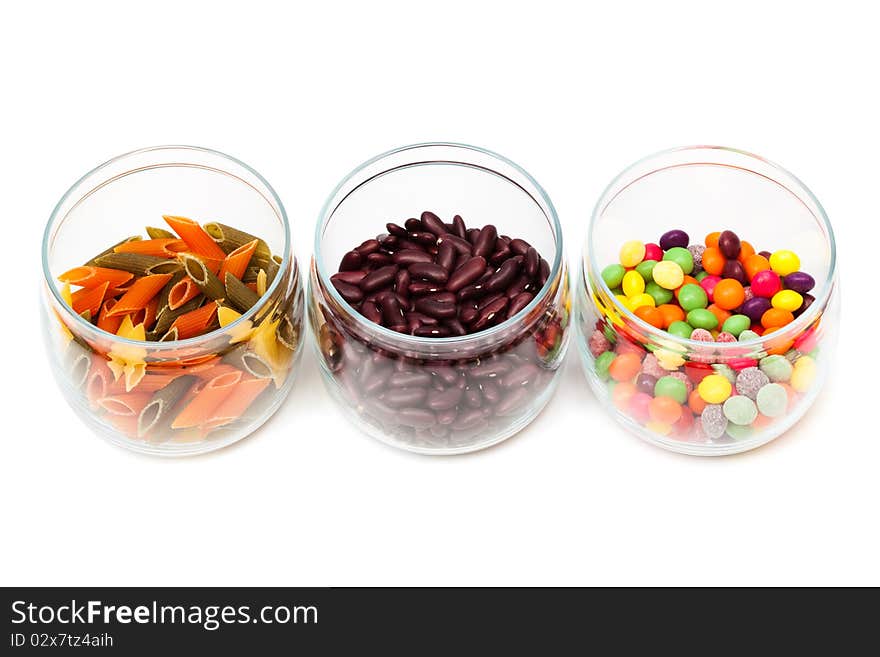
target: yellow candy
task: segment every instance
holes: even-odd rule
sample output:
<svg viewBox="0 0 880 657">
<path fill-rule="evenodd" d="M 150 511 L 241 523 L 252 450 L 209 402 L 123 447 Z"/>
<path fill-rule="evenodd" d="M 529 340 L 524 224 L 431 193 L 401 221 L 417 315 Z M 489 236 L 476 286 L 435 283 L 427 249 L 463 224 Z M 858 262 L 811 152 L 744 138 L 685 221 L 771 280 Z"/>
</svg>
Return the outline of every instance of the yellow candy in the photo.
<svg viewBox="0 0 880 657">
<path fill-rule="evenodd" d="M 783 290 L 776 293 L 771 300 L 771 305 L 776 308 L 793 312 L 799 309 L 803 303 L 803 296 L 793 290 Z"/>
<path fill-rule="evenodd" d="M 684 272 L 679 264 L 671 260 L 664 260 L 655 265 L 652 272 L 653 280 L 661 287 L 668 290 L 672 290 L 676 289 L 682 285 L 684 281 Z"/>
<path fill-rule="evenodd" d="M 641 293 L 627 298 L 626 304 L 628 309 L 633 312 L 638 308 L 645 306 L 655 307 L 655 299 L 650 295 L 645 293 Z"/>
<path fill-rule="evenodd" d="M 631 297 L 644 293 L 646 285 L 644 279 L 637 271 L 633 270 L 627 272 L 624 276 L 622 282 L 622 290 L 627 297 Z"/>
<path fill-rule="evenodd" d="M 653 352 L 660 366 L 660 367 L 668 371 L 675 371 L 684 364 L 685 360 L 681 355 L 672 351 L 665 349 L 657 349 Z"/>
<path fill-rule="evenodd" d="M 615 295 L 615 297 L 622 307 L 629 308 L 629 300 L 626 296 L 618 294 L 619 295 Z"/>
<path fill-rule="evenodd" d="M 672 426 L 668 424 L 654 421 L 650 421 L 644 426 L 649 430 L 655 433 L 662 435 L 667 435 L 671 432 Z"/>
<path fill-rule="evenodd" d="M 800 261 L 798 256 L 793 252 L 789 250 L 779 250 L 770 255 L 769 261 L 772 270 L 781 276 L 784 276 L 800 270 Z"/>
<path fill-rule="evenodd" d="M 790 380 L 790 384 L 795 391 L 803 393 L 810 388 L 816 377 L 817 373 L 817 367 L 815 362 L 810 356 L 803 356 L 795 362 L 793 371 Z"/>
<path fill-rule="evenodd" d="M 711 374 L 702 379 L 698 386 L 698 393 L 702 400 L 710 404 L 720 404 L 730 397 L 732 390 L 732 386 L 730 382 L 726 377 L 716 374 Z"/>
<path fill-rule="evenodd" d="M 619 255 L 620 264 L 626 267 L 633 267 L 640 263 L 644 258 L 646 249 L 644 244 L 636 240 L 625 242 L 621 248 Z"/>
</svg>

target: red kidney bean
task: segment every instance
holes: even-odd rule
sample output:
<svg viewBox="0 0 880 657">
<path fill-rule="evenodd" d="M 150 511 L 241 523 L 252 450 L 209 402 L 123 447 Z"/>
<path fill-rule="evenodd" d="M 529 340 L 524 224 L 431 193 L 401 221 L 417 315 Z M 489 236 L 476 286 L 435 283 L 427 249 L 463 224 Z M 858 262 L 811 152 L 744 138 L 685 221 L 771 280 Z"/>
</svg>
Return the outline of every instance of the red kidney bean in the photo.
<svg viewBox="0 0 880 657">
<path fill-rule="evenodd" d="M 394 263 L 404 267 L 417 263 L 432 263 L 432 257 L 426 251 L 419 249 L 404 249 L 396 252 L 393 257 Z"/>
<path fill-rule="evenodd" d="M 465 430 L 474 428 L 481 425 L 485 420 L 482 409 L 474 408 L 460 413 L 452 424 L 452 428 L 456 430 Z"/>
<path fill-rule="evenodd" d="M 450 292 L 443 291 L 428 295 L 426 298 L 439 303 L 448 304 L 454 304 L 456 301 L 456 295 Z"/>
<path fill-rule="evenodd" d="M 525 272 L 528 277 L 533 278 L 537 276 L 539 272 L 540 257 L 537 251 L 534 247 L 529 247 L 525 255 L 524 268 Z"/>
<path fill-rule="evenodd" d="M 444 290 L 444 286 L 426 281 L 413 281 L 408 287 L 409 294 L 413 296 L 422 296 L 428 294 L 436 293 Z"/>
<path fill-rule="evenodd" d="M 449 329 L 444 326 L 421 326 L 416 328 L 412 332 L 413 335 L 419 337 L 432 337 L 436 338 L 441 337 L 448 337 L 450 333 Z"/>
<path fill-rule="evenodd" d="M 490 256 L 489 261 L 493 266 L 499 266 L 506 260 L 513 255 L 512 251 L 509 248 L 505 247 L 497 251 Z"/>
<path fill-rule="evenodd" d="M 497 293 L 489 296 L 485 298 L 478 302 L 478 310 L 482 311 L 485 307 L 503 297 L 504 295 Z"/>
<path fill-rule="evenodd" d="M 389 377 L 388 384 L 392 387 L 427 387 L 431 382 L 431 375 L 423 371 L 404 371 L 402 372 L 395 372 Z"/>
<path fill-rule="evenodd" d="M 384 402 L 393 407 L 408 406 L 412 406 L 421 402 L 426 398 L 428 391 L 424 388 L 398 388 L 391 389 L 384 393 L 381 398 Z"/>
<path fill-rule="evenodd" d="M 455 264 L 457 253 L 455 247 L 447 241 L 443 241 L 438 248 L 437 264 L 444 268 L 447 272 L 451 272 Z"/>
<path fill-rule="evenodd" d="M 476 228 L 470 228 L 472 229 L 467 229 L 466 234 L 466 238 L 472 245 L 476 243 L 480 233 L 480 229 Z"/>
<path fill-rule="evenodd" d="M 494 252 L 497 239 L 497 231 L 494 225 L 488 224 L 482 228 L 474 244 L 473 255 L 480 256 L 487 258 Z"/>
<path fill-rule="evenodd" d="M 460 215 L 455 215 L 453 218 L 453 225 L 454 229 L 452 232 L 456 234 L 460 239 L 466 239 L 467 235 L 466 231 L 467 231 L 465 223 Z"/>
<path fill-rule="evenodd" d="M 349 303 L 354 304 L 360 302 L 363 298 L 363 292 L 358 286 L 349 284 L 342 281 L 336 281 L 332 283 L 342 297 Z"/>
<path fill-rule="evenodd" d="M 527 290 L 531 280 L 529 277 L 523 274 L 510 285 L 505 292 L 505 295 L 511 298 L 515 297 Z"/>
<path fill-rule="evenodd" d="M 512 298 L 507 313 L 510 318 L 522 310 L 533 300 L 534 296 L 528 292 L 523 292 Z"/>
<path fill-rule="evenodd" d="M 365 259 L 367 264 L 373 267 L 382 267 L 391 264 L 393 261 L 392 256 L 378 251 L 368 254 Z"/>
<path fill-rule="evenodd" d="M 476 256 L 471 258 L 464 264 L 453 272 L 449 277 L 446 287 L 449 291 L 455 292 L 476 280 L 484 273 L 487 265 L 485 258 L 481 256 Z"/>
<path fill-rule="evenodd" d="M 351 284 L 356 285 L 367 275 L 367 271 L 361 270 L 357 270 L 355 271 L 349 271 L 334 273 L 330 278 L 331 282 L 340 281 Z"/>
<path fill-rule="evenodd" d="M 454 407 L 448 409 L 438 410 L 435 414 L 438 424 L 442 426 L 451 425 L 455 420 L 458 414 L 457 409 Z"/>
<path fill-rule="evenodd" d="M 472 252 L 472 246 L 469 241 L 452 234 L 446 233 L 438 238 L 437 242 L 438 246 L 444 243 L 448 243 L 452 245 L 458 254 L 471 256 Z"/>
<path fill-rule="evenodd" d="M 435 245 L 437 241 L 437 237 L 432 233 L 424 231 L 417 232 L 413 232 L 409 233 L 409 239 L 423 246 Z"/>
<path fill-rule="evenodd" d="M 449 278 L 449 272 L 443 266 L 429 262 L 418 262 L 413 264 L 409 265 L 408 269 L 412 277 L 426 280 L 437 283 L 445 283 Z"/>
<path fill-rule="evenodd" d="M 475 321 L 479 313 L 479 309 L 476 303 L 463 305 L 459 312 L 459 320 L 465 324 L 470 324 Z"/>
<path fill-rule="evenodd" d="M 380 246 L 378 240 L 374 239 L 368 239 L 354 250 L 364 256 L 374 253 L 378 251 Z"/>
<path fill-rule="evenodd" d="M 464 403 L 472 408 L 481 408 L 483 403 L 482 395 L 479 389 L 480 388 L 467 386 L 464 391 Z"/>
<path fill-rule="evenodd" d="M 421 222 L 425 230 L 430 232 L 437 236 L 442 235 L 447 232 L 445 224 L 442 221 L 437 215 L 430 211 L 426 211 L 421 214 Z"/>
<path fill-rule="evenodd" d="M 422 231 L 423 227 L 420 220 L 415 218 L 410 218 L 405 221 L 404 228 L 409 233 L 414 232 L 418 232 Z"/>
<path fill-rule="evenodd" d="M 483 285 L 483 289 L 489 292 L 494 292 L 506 289 L 515 279 L 520 269 L 520 262 L 516 258 L 512 258 L 505 261 L 491 277 L 489 277 Z"/>
<path fill-rule="evenodd" d="M 377 305 L 374 301 L 367 301 L 365 300 L 361 306 L 360 311 L 366 318 L 375 323 L 380 324 L 382 323 L 382 314 Z"/>
<path fill-rule="evenodd" d="M 395 293 L 400 297 L 406 299 L 409 295 L 409 286 L 411 282 L 411 277 L 407 269 L 401 269 L 396 273 L 393 288 Z"/>
<path fill-rule="evenodd" d="M 399 410 L 395 414 L 395 419 L 401 424 L 417 428 L 428 428 L 436 423 L 436 418 L 433 412 L 429 410 L 420 408 L 404 408 Z"/>
<path fill-rule="evenodd" d="M 464 287 L 458 291 L 457 296 L 458 300 L 465 301 L 472 299 L 477 299 L 485 295 L 486 291 L 482 283 L 478 283 L 470 285 Z"/>
<path fill-rule="evenodd" d="M 445 303 L 429 297 L 422 297 L 415 300 L 414 309 L 419 312 L 438 319 L 451 319 L 456 317 L 458 310 L 456 303 Z"/>
<path fill-rule="evenodd" d="M 504 397 L 504 399 L 496 405 L 493 410 L 496 415 L 501 417 L 516 414 L 524 405 L 529 395 L 529 389 L 522 387 L 514 390 Z"/>
<path fill-rule="evenodd" d="M 431 325 L 431 326 L 439 324 L 439 320 L 433 317 L 428 316 L 414 311 L 410 311 L 406 315 L 408 319 L 412 319 L 418 321 L 422 325 Z"/>
<path fill-rule="evenodd" d="M 373 292 L 389 285 L 393 282 L 398 268 L 395 264 L 376 269 L 362 279 L 359 285 L 362 290 L 366 292 Z"/>
<path fill-rule="evenodd" d="M 441 391 L 433 390 L 427 393 L 427 405 L 430 410 L 437 411 L 441 411 L 451 409 L 457 406 L 463 397 L 464 390 L 457 387 L 451 387 Z"/>
<path fill-rule="evenodd" d="M 386 224 L 386 229 L 390 235 L 395 236 L 399 238 L 407 236 L 408 232 L 404 227 L 402 227 L 395 223 L 391 222 Z"/>
<path fill-rule="evenodd" d="M 480 386 L 483 398 L 487 402 L 494 405 L 500 401 L 502 397 L 502 393 L 500 387 L 491 379 L 480 382 Z"/>
<path fill-rule="evenodd" d="M 526 255 L 527 252 L 531 245 L 524 240 L 518 238 L 510 239 L 509 247 L 515 254 L 520 255 Z"/>
<path fill-rule="evenodd" d="M 351 271 L 360 269 L 362 262 L 362 255 L 357 251 L 350 251 L 343 256 L 339 266 L 339 271 L 342 272 Z"/>
<path fill-rule="evenodd" d="M 392 294 L 388 294 L 379 299 L 379 303 L 382 313 L 383 322 L 388 326 L 395 326 L 405 322 L 403 311 L 400 303 L 396 296 Z"/>
<path fill-rule="evenodd" d="M 500 356 L 488 359 L 466 370 L 466 374 L 470 377 L 476 379 L 492 379 L 500 377 L 506 374 L 512 370 L 514 366 L 511 361 Z"/>
<path fill-rule="evenodd" d="M 473 330 L 479 331 L 492 325 L 498 321 L 504 316 L 503 312 L 508 304 L 509 300 L 506 296 L 500 295 L 499 297 L 481 309 L 478 318 L 473 324 Z"/>
<path fill-rule="evenodd" d="M 440 381 L 447 386 L 451 386 L 455 385 L 462 380 L 460 372 L 456 369 L 448 365 L 435 365 L 428 371 Z"/>
<path fill-rule="evenodd" d="M 445 325 L 448 330 L 450 335 L 457 336 L 462 336 L 467 334 L 467 330 L 459 320 L 455 319 L 450 319 L 445 322 Z"/>
<path fill-rule="evenodd" d="M 504 375 L 501 380 L 501 385 L 506 388 L 526 385 L 538 373 L 538 369 L 533 363 L 528 363 L 518 367 L 510 372 Z"/>
</svg>

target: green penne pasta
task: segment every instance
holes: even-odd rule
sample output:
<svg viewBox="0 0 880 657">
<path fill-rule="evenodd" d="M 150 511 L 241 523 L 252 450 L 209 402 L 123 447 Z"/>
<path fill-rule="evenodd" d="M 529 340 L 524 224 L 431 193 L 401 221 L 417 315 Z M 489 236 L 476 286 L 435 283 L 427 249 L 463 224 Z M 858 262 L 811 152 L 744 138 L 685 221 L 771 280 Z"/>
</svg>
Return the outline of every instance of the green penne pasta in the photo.
<svg viewBox="0 0 880 657">
<path fill-rule="evenodd" d="M 273 256 L 266 264 L 265 268 L 267 275 L 267 285 L 271 285 L 275 278 L 279 270 L 280 266 L 280 260 L 277 256 Z"/>
<path fill-rule="evenodd" d="M 184 375 L 176 378 L 162 388 L 156 391 L 138 416 L 137 427 L 137 437 L 144 437 L 157 428 L 170 428 L 174 409 L 197 380 L 197 377 L 190 375 Z M 159 434 L 167 434 L 167 431 L 163 430 Z"/>
<path fill-rule="evenodd" d="M 178 340 L 178 331 L 177 327 L 173 327 L 172 329 L 168 331 L 157 340 L 163 342 L 170 342 Z"/>
<path fill-rule="evenodd" d="M 151 239 L 174 239 L 178 237 L 172 232 L 162 228 L 147 226 L 145 230 Z"/>
<path fill-rule="evenodd" d="M 110 252 L 95 258 L 93 264 L 97 266 L 126 271 L 138 275 L 146 275 L 148 272 L 153 273 L 163 273 L 163 272 L 149 271 L 151 267 L 161 264 L 171 263 L 176 264 L 174 261 L 159 257 L 142 254 L 123 252 L 122 253 Z"/>
<path fill-rule="evenodd" d="M 181 266 L 179 270 L 173 273 L 172 277 L 158 295 L 157 316 L 168 309 L 168 300 L 171 290 L 186 274 Z"/>
<path fill-rule="evenodd" d="M 265 241 L 250 234 L 218 222 L 211 222 L 204 225 L 205 230 L 218 244 L 226 254 L 256 239 L 258 243 L 251 259 L 259 262 L 268 261 L 271 257 L 271 252 Z"/>
<path fill-rule="evenodd" d="M 274 375 L 271 365 L 255 352 L 248 350 L 246 343 L 240 343 L 223 357 L 222 361 L 239 369 L 246 371 L 256 378 L 270 378 Z"/>
<path fill-rule="evenodd" d="M 231 305 L 241 312 L 245 312 L 254 306 L 258 301 L 260 297 L 242 282 L 234 276 L 227 272 L 225 276 L 225 296 Z"/>
<path fill-rule="evenodd" d="M 158 313 L 156 323 L 153 329 L 152 333 L 162 337 L 170 328 L 176 318 L 185 313 L 199 308 L 205 300 L 205 295 L 199 295 L 176 309 L 172 310 L 166 307 L 162 312 Z"/>
<path fill-rule="evenodd" d="M 172 274 L 183 270 L 183 266 L 178 262 L 174 260 L 164 260 L 164 262 L 153 265 L 147 268 L 146 272 L 148 275 L 157 274 Z"/>
<path fill-rule="evenodd" d="M 126 238 L 109 247 L 86 262 L 84 266 L 98 266 L 96 261 L 103 256 L 113 253 L 115 248 L 123 244 L 133 241 L 140 241 L 142 238 L 138 235 L 134 235 Z"/>
<path fill-rule="evenodd" d="M 223 284 L 206 266 L 203 261 L 191 254 L 182 254 L 182 260 L 185 272 L 196 284 L 209 299 L 220 301 L 226 297 L 226 290 Z"/>
<path fill-rule="evenodd" d="M 249 266 L 246 270 L 241 280 L 245 283 L 252 283 L 256 282 L 259 275 L 260 271 L 266 271 L 256 266 Z"/>
</svg>

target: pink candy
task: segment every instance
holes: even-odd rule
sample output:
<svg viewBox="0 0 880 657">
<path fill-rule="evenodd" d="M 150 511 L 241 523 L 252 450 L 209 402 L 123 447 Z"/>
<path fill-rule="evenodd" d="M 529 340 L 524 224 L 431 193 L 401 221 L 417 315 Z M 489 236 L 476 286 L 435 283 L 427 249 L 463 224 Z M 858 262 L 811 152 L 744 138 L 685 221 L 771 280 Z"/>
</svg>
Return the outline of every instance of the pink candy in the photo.
<svg viewBox="0 0 880 657">
<path fill-rule="evenodd" d="M 779 275 L 771 270 L 764 270 L 756 273 L 751 280 L 751 288 L 753 295 L 761 297 L 770 298 L 778 292 L 781 288 L 781 281 Z"/>
<path fill-rule="evenodd" d="M 645 253 L 644 260 L 653 260 L 658 262 L 663 260 L 663 252 L 660 246 L 656 244 L 652 243 L 645 244 Z"/>
<path fill-rule="evenodd" d="M 704 277 L 700 284 L 703 289 L 706 293 L 710 303 L 714 301 L 713 297 L 715 286 L 722 280 L 721 277 L 714 275 L 709 275 Z"/>
</svg>

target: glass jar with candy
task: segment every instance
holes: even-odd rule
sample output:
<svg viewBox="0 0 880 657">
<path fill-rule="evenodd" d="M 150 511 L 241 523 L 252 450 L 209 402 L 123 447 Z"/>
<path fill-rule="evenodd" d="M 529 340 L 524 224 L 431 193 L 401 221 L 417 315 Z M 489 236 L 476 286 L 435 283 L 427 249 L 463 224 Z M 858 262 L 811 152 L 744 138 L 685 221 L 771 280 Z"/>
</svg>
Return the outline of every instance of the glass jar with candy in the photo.
<svg viewBox="0 0 880 657">
<path fill-rule="evenodd" d="M 691 147 L 662 152 L 634 164 L 613 180 L 595 206 L 581 263 L 576 304 L 579 349 L 589 384 L 618 420 L 635 434 L 660 447 L 687 454 L 720 455 L 746 451 L 766 443 L 796 424 L 817 397 L 826 376 L 836 340 L 839 311 L 834 233 L 822 206 L 809 189 L 788 171 L 758 156 L 733 149 L 717 147 Z"/>
</svg>

